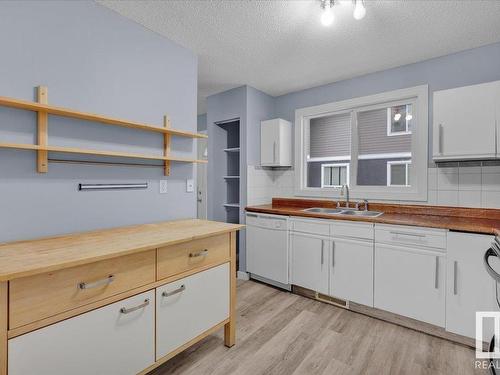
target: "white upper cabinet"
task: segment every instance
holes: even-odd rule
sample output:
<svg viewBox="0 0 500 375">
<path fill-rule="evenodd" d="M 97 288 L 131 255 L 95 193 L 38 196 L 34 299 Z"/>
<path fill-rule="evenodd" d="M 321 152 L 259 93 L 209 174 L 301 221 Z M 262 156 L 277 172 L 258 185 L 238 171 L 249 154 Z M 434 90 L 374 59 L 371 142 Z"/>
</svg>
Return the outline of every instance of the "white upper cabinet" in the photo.
<svg viewBox="0 0 500 375">
<path fill-rule="evenodd" d="M 287 167 L 292 166 L 291 122 L 281 119 L 273 119 L 271 120 L 261 121 L 261 166 L 278 167 Z"/>
<path fill-rule="evenodd" d="M 434 161 L 447 160 L 490 159 L 497 157 L 497 125 L 500 114 L 500 81 L 434 92 L 433 145 L 433 157 Z"/>
</svg>

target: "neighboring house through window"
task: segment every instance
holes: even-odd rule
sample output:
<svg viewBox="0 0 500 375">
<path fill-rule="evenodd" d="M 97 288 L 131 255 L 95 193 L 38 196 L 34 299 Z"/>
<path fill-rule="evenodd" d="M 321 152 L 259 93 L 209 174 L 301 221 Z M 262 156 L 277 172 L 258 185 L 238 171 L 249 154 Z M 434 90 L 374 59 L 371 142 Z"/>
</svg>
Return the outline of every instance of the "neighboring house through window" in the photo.
<svg viewBox="0 0 500 375">
<path fill-rule="evenodd" d="M 412 108 L 412 104 L 407 104 L 403 105 L 399 105 L 387 108 L 387 136 L 396 136 L 400 135 L 411 134 L 412 123 L 413 119 Z"/>
<path fill-rule="evenodd" d="M 332 164 L 322 164 L 321 177 L 322 182 L 321 187 L 334 187 L 338 188 L 344 185 L 349 185 L 349 163 L 336 163 Z"/>
<path fill-rule="evenodd" d="M 410 186 L 410 172 L 411 160 L 402 160 L 398 161 L 387 161 L 387 186 Z"/>
</svg>

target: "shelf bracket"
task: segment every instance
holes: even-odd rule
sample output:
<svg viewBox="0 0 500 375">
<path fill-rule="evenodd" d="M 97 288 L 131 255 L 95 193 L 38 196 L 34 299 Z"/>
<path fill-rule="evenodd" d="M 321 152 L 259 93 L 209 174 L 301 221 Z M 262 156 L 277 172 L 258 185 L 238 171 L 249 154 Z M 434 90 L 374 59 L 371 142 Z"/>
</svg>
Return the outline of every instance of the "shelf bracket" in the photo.
<svg viewBox="0 0 500 375">
<path fill-rule="evenodd" d="M 40 146 L 47 146 L 48 142 L 48 112 L 37 111 L 37 144 Z M 48 151 L 44 150 L 37 150 L 37 169 L 38 173 L 48 173 Z M 37 86 L 37 102 L 43 104 L 48 104 L 48 88 L 45 86 Z"/>
<path fill-rule="evenodd" d="M 170 134 L 166 133 L 164 135 L 164 154 L 165 158 L 170 156 L 171 136 Z M 164 164 L 164 175 L 169 177 L 170 173 L 170 161 L 165 159 Z M 169 115 L 165 115 L 163 124 L 165 128 L 169 128 L 171 127 L 170 120 L 168 116 Z"/>
</svg>

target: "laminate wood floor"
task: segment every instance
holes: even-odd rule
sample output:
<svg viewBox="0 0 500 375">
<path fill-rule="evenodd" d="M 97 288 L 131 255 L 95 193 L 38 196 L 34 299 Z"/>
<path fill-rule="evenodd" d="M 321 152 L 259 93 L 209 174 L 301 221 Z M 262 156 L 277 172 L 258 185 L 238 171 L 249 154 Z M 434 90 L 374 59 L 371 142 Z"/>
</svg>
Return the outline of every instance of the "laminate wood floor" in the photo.
<svg viewBox="0 0 500 375">
<path fill-rule="evenodd" d="M 436 375 L 487 374 L 486 370 L 474 370 L 475 353 L 472 349 L 441 339 L 330 305 L 285 292 L 254 281 L 247 281 L 238 283 L 238 298 L 237 341 L 235 347 L 227 348 L 223 345 L 223 335 L 222 331 L 203 340 L 175 357 L 149 375 L 183 374 L 224 375 L 232 374 L 245 375 L 268 375 L 365 374 L 382 375 L 387 374 Z"/>
</svg>

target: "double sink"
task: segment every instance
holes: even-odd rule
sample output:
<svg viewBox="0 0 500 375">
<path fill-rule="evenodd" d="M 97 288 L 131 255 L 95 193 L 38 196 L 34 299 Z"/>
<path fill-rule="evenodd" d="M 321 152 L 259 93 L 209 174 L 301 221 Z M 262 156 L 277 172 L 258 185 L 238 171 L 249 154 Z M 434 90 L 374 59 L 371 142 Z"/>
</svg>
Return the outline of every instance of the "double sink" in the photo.
<svg viewBox="0 0 500 375">
<path fill-rule="evenodd" d="M 322 214 L 335 216 L 338 215 L 347 216 L 370 217 L 377 217 L 383 214 L 383 212 L 363 210 L 356 210 L 345 208 L 326 208 L 315 207 L 311 208 L 301 210 L 305 212 Z"/>
</svg>

